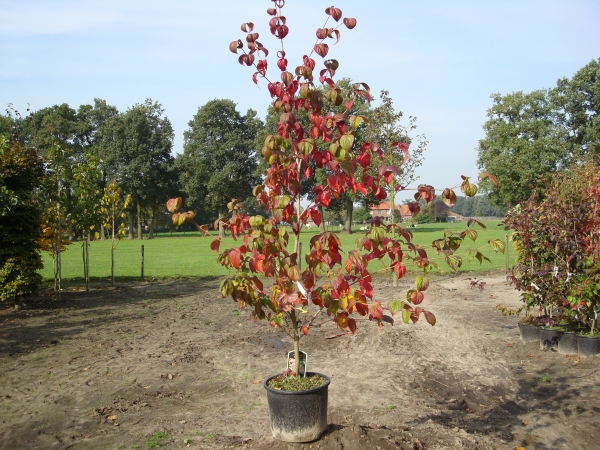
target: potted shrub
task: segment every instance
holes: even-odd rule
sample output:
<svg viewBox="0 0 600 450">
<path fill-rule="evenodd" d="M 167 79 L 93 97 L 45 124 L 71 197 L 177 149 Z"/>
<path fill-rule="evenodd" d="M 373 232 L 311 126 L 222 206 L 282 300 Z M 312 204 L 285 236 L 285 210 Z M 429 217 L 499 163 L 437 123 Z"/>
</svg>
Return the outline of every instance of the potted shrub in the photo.
<svg viewBox="0 0 600 450">
<path fill-rule="evenodd" d="M 544 327 L 540 330 L 540 342 L 543 347 L 557 343 L 559 351 L 574 352 L 573 331 L 582 327 L 587 328 L 587 334 L 595 334 L 595 321 L 598 310 L 598 284 L 600 280 L 598 265 L 600 250 L 600 221 L 598 203 L 600 199 L 600 170 L 596 161 L 590 160 L 572 166 L 562 172 L 553 175 L 551 181 L 546 188 L 511 210 L 504 219 L 505 228 L 514 230 L 512 237 L 517 249 L 517 261 L 509 278 L 522 293 L 522 298 L 526 305 L 535 307 L 539 313 L 535 322 Z M 562 336 L 570 340 L 561 345 Z M 570 333 L 565 337 L 564 331 Z"/>
<path fill-rule="evenodd" d="M 242 65 L 255 68 L 251 80 L 265 79 L 279 120 L 277 133 L 266 137 L 262 151 L 267 167 L 262 184 L 254 188 L 253 193 L 259 205 L 267 211 L 269 217 L 243 215 L 240 200 L 234 199 L 228 204 L 230 218 L 219 218 L 214 225 L 223 227 L 238 244 L 228 249 L 221 249 L 221 238 L 210 243 L 220 264 L 231 269 L 234 275 L 221 283 L 220 290 L 224 297 L 231 297 L 240 307 L 250 309 L 250 318 L 264 320 L 286 332 L 293 342 L 292 361 L 285 373 L 269 377 L 264 383 L 268 394 L 272 433 L 278 439 L 300 442 L 318 439 L 327 426 L 327 388 L 331 380 L 323 374 L 294 370 L 302 366 L 300 340 L 307 336 L 314 320 L 321 314 L 327 314 L 342 331 L 355 334 L 357 326 L 355 316 L 363 316 L 381 326 L 394 323 L 394 318 L 398 313 L 404 323 L 415 323 L 423 318 L 432 326 L 437 322 L 434 314 L 424 308 L 423 303 L 429 283 L 425 275 L 437 265 L 425 249 L 412 243 L 412 234 L 397 224 L 385 224 L 376 218 L 358 239 L 356 248 L 343 252 L 340 240 L 334 232 L 326 231 L 313 235 L 304 258 L 300 253 L 300 230 L 309 223 L 319 226 L 323 219 L 321 211 L 346 192 L 382 200 L 387 197 L 388 184 L 401 170 L 396 166 L 383 163 L 384 153 L 394 152 L 403 159 L 409 158 L 409 143 L 395 141 L 385 150 L 376 143 L 357 144 L 357 136 L 368 124 L 367 116 L 352 114 L 354 102 L 371 101 L 369 86 L 364 83 L 355 83 L 346 97 L 334 80 L 339 61 L 325 58 L 328 52 L 327 39 L 339 41 L 341 24 L 350 30 L 356 26 L 356 19 L 342 17 L 341 9 L 327 7 L 325 25 L 316 31 L 317 41 L 310 52 L 301 58 L 297 67 L 289 70 L 284 40 L 289 30 L 282 12 L 284 0 L 275 0 L 268 10 L 270 32 L 281 42 L 276 63 L 277 79 L 268 79 L 267 49 L 259 42 L 252 23 L 242 23 L 246 44 L 241 40 L 233 41 L 229 47 Z M 399 279 L 406 275 L 407 265 L 413 263 L 422 271 L 404 299 L 382 302 L 375 298 L 372 282 L 375 271 L 394 272 Z M 456 271 L 463 260 L 456 252 L 465 238 L 476 239 L 477 231 L 469 228 L 461 233 L 448 233 L 433 243 L 433 250 Z M 415 199 L 409 206 L 415 214 L 419 212 L 419 201 L 432 202 L 436 196 L 433 186 L 422 184 L 416 188 Z M 167 206 L 176 224 L 194 220 L 192 212 L 180 211 L 182 200 L 170 199 Z M 476 195 L 477 186 L 464 176 L 460 188 L 467 196 Z M 445 189 L 441 197 L 450 205 L 454 204 L 457 194 L 451 189 Z M 297 116 L 302 109 L 307 112 L 311 124 L 303 126 Z M 301 208 L 300 199 L 310 192 L 313 201 Z M 495 250 L 503 251 L 503 242 L 494 240 L 488 242 Z M 372 260 L 381 260 L 383 269 L 372 269 Z M 477 250 L 472 250 L 471 255 L 481 261 L 486 258 Z M 319 70 L 314 58 L 324 58 L 323 68 Z M 480 222 L 469 220 L 468 227 L 476 223 L 485 228 Z M 343 112 L 332 111 L 341 107 Z"/>
</svg>

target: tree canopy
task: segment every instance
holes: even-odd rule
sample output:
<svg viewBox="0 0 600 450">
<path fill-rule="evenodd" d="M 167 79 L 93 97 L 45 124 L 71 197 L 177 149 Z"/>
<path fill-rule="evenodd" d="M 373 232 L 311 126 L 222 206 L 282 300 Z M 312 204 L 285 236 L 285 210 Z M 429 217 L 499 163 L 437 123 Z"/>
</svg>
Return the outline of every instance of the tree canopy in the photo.
<svg viewBox="0 0 600 450">
<path fill-rule="evenodd" d="M 184 151 L 177 159 L 177 166 L 180 170 L 180 181 L 189 203 L 195 204 L 214 214 L 224 215 L 227 210 L 227 204 L 234 198 L 243 200 L 251 196 L 253 187 L 261 182 L 260 177 L 255 173 L 258 163 L 255 147 L 255 142 L 258 132 L 263 126 L 262 121 L 256 117 L 256 112 L 250 108 L 243 117 L 237 110 L 234 101 L 223 99 L 215 99 L 200 107 L 189 124 L 189 129 L 184 132 Z"/>
<path fill-rule="evenodd" d="M 560 79 L 554 89 L 534 91 L 530 93 L 516 92 L 506 95 L 492 94 L 493 104 L 487 113 L 488 120 L 483 127 L 487 136 L 479 142 L 478 167 L 498 178 L 498 187 L 484 181 L 481 187 L 489 192 L 490 200 L 497 205 L 514 205 L 528 198 L 545 178 L 574 162 L 581 161 L 589 154 L 599 154 L 600 124 L 599 110 L 600 106 L 600 65 L 598 61 L 591 61 L 570 79 Z"/>
</svg>

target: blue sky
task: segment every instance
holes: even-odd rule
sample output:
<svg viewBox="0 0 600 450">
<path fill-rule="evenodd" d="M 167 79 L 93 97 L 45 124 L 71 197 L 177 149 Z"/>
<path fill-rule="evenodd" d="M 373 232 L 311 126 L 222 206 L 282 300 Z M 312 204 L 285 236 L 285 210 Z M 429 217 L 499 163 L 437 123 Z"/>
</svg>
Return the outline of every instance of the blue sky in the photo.
<svg viewBox="0 0 600 450">
<path fill-rule="evenodd" d="M 357 18 L 358 26 L 350 31 L 342 27 L 341 43 L 330 47 L 328 58 L 339 59 L 338 77 L 347 76 L 368 83 L 376 97 L 381 89 L 388 89 L 396 107 L 407 116 L 418 116 L 418 132 L 426 135 L 429 142 L 423 167 L 419 169 L 420 180 L 441 189 L 460 183 L 460 175 L 477 177 L 476 150 L 492 94 L 553 87 L 558 78 L 569 77 L 591 60 L 600 57 L 600 4 L 597 0 L 437 1 L 372 0 L 368 1 L 288 0 L 284 9 L 291 30 L 285 46 L 292 69 L 315 42 L 314 31 L 324 23 L 324 9 L 332 4 L 342 9 L 344 16 Z M 199 107 L 214 98 L 231 98 L 242 112 L 253 107 L 263 118 L 270 99 L 264 81 L 258 89 L 251 80 L 252 70 L 241 66 L 227 48 L 230 41 L 245 36 L 239 29 L 241 22 L 254 21 L 262 43 L 272 52 L 268 61 L 274 69 L 277 43 L 268 31 L 266 9 L 273 4 L 269 0 L 173 1 L 0 0 L 0 107 L 11 103 L 20 111 L 67 103 L 74 108 L 101 98 L 123 110 L 148 98 L 161 102 L 176 131 L 174 152 L 182 152 L 182 133 Z"/>
</svg>

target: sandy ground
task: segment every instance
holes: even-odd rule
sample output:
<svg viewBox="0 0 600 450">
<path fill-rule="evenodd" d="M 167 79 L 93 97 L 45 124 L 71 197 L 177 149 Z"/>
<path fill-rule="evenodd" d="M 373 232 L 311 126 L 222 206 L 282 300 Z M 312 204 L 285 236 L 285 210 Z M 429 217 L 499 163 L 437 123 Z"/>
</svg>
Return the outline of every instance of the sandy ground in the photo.
<svg viewBox="0 0 600 450">
<path fill-rule="evenodd" d="M 425 304 L 438 318 L 437 326 L 398 324 L 380 329 L 367 321 L 360 321 L 356 335 L 327 339 L 338 331 L 325 315 L 302 343 L 309 356 L 309 370 L 330 375 L 328 431 L 319 441 L 307 444 L 288 444 L 274 441 L 270 434 L 267 404 L 261 380 L 285 369 L 285 351 L 292 348 L 289 338 L 263 322 L 251 323 L 245 311 L 240 313 L 232 300 L 219 298 L 217 280 L 130 283 L 95 289 L 89 294 L 74 290 L 65 293 L 60 303 L 42 295 L 33 303 L 18 309 L 6 306 L 0 312 L 0 449 L 143 449 L 147 448 L 350 449 L 528 449 L 600 449 L 600 357 L 577 360 L 576 356 L 541 351 L 538 345 L 520 343 L 516 317 L 502 317 L 495 305 L 518 306 L 518 296 L 501 274 L 482 276 L 486 290 L 471 289 L 464 277 L 438 279 L 431 284 Z M 383 279 L 376 283 L 376 296 L 382 300 L 402 297 L 407 285 L 395 288 Z"/>
</svg>

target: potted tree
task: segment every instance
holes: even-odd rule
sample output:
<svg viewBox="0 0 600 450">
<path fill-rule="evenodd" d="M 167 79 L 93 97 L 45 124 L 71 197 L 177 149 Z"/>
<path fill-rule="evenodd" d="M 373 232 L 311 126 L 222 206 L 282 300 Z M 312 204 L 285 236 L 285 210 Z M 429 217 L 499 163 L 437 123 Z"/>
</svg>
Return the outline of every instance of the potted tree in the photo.
<svg viewBox="0 0 600 450">
<path fill-rule="evenodd" d="M 353 334 L 357 329 L 356 315 L 365 317 L 381 326 L 394 323 L 394 316 L 400 313 L 403 323 L 415 323 L 423 318 L 433 326 L 436 322 L 435 315 L 422 306 L 429 283 L 425 275 L 437 265 L 427 251 L 412 242 L 412 234 L 397 224 L 386 225 L 377 219 L 371 220 L 369 227 L 357 240 L 356 247 L 344 253 L 339 236 L 328 230 L 312 236 L 304 258 L 300 253 L 300 231 L 309 222 L 319 226 L 323 219 L 321 211 L 347 191 L 372 195 L 379 200 L 387 197 L 386 186 L 401 169 L 383 162 L 384 152 L 397 152 L 405 158 L 409 158 L 409 144 L 395 141 L 385 150 L 375 142 L 357 146 L 357 133 L 369 124 L 366 116 L 351 114 L 353 103 L 360 100 L 371 101 L 371 95 L 367 83 L 355 83 L 346 97 L 333 79 L 340 63 L 334 59 L 326 59 L 329 39 L 339 41 L 341 24 L 350 30 L 358 24 L 354 18 L 342 18 L 342 11 L 334 7 L 326 8 L 326 23 L 316 31 L 317 42 L 293 70 L 289 72 L 284 40 L 289 31 L 283 11 L 284 0 L 273 0 L 273 7 L 268 9 L 270 32 L 280 41 L 281 49 L 277 53 L 278 79 L 269 79 L 267 58 L 268 51 L 259 41 L 252 23 L 242 23 L 246 44 L 241 40 L 233 41 L 228 48 L 237 55 L 240 65 L 254 67 L 253 83 L 265 78 L 279 121 L 276 133 L 266 137 L 261 151 L 267 166 L 263 183 L 252 190 L 257 202 L 268 212 L 269 217 L 243 215 L 240 200 L 234 199 L 227 205 L 231 217 L 218 219 L 214 227 L 223 227 L 238 244 L 226 249 L 221 248 L 221 238 L 210 243 L 219 263 L 233 271 L 234 275 L 221 283 L 220 290 L 224 297 L 231 297 L 240 307 L 249 309 L 251 319 L 263 319 L 285 331 L 293 341 L 290 363 L 285 373 L 269 377 L 264 383 L 268 397 L 273 437 L 286 441 L 301 442 L 316 440 L 327 427 L 327 390 L 330 380 L 327 376 L 303 370 L 304 359 L 300 347 L 301 339 L 307 336 L 314 321 L 320 314 L 327 314 L 343 332 Z M 422 272 L 404 299 L 382 302 L 375 298 L 372 275 L 378 270 L 396 273 L 399 279 L 407 274 L 407 264 L 415 264 Z M 477 231 L 469 228 L 461 233 L 447 233 L 435 242 L 433 250 L 455 270 L 463 260 L 456 252 L 465 238 L 476 239 Z M 409 205 L 415 214 L 419 211 L 418 201 L 432 202 L 436 197 L 435 190 L 431 185 L 422 184 L 416 188 L 415 201 Z M 193 212 L 179 212 L 182 202 L 179 198 L 168 201 L 167 206 L 177 224 L 193 220 Z M 476 195 L 477 186 L 464 176 L 460 188 L 467 195 Z M 301 208 L 300 199 L 309 192 L 305 190 L 306 180 L 312 180 L 311 203 Z M 311 122 L 307 128 L 301 125 L 296 113 L 301 109 L 307 111 Z M 441 197 L 451 206 L 457 197 L 452 189 L 445 189 Z M 488 243 L 497 250 L 503 250 L 503 242 L 493 240 Z M 383 269 L 372 269 L 372 260 L 381 260 Z M 324 59 L 323 68 L 317 72 L 316 56 Z M 472 256 L 482 261 L 485 257 L 477 250 L 472 250 Z M 316 170 L 325 175 L 322 182 L 315 181 Z M 344 105 L 345 113 L 333 112 L 333 108 Z M 472 219 L 467 225 L 480 224 Z"/>
</svg>

